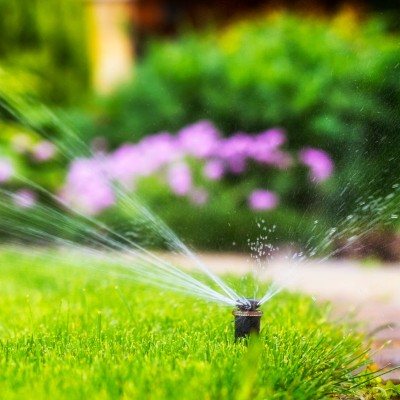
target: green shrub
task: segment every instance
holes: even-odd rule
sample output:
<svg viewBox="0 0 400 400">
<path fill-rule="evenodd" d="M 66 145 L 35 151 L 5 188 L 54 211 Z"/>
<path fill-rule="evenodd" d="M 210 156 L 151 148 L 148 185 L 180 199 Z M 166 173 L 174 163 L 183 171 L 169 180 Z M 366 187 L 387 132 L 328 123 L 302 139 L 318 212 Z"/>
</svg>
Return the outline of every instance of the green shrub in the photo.
<svg viewBox="0 0 400 400">
<path fill-rule="evenodd" d="M 22 0 L 16 1 L 0 0 L 0 7 L 4 16 L 0 21 L 0 28 L 2 35 L 0 42 L 0 66 L 14 73 L 20 71 L 29 73 L 35 78 L 36 84 L 35 89 L 36 95 L 47 103 L 72 104 L 82 99 L 82 95 L 88 88 L 90 79 L 89 66 L 89 59 L 84 7 L 82 2 L 77 0 Z M 30 83 L 28 78 L 24 83 L 28 88 Z"/>
<path fill-rule="evenodd" d="M 46 139 L 51 140 L 55 146 L 61 145 L 57 152 L 62 153 L 69 140 L 68 136 L 54 114 L 50 112 L 42 103 L 54 106 L 81 103 L 90 84 L 89 61 L 87 45 L 85 17 L 83 3 L 77 0 L 21 1 L 0 0 L 1 12 L 8 17 L 0 19 L 0 29 L 2 33 L 0 44 L 0 159 L 12 162 L 15 173 L 27 180 L 31 180 L 48 190 L 56 190 L 63 174 L 62 167 L 66 163 L 44 160 L 35 160 L 36 152 L 47 146 L 47 151 L 51 151 L 51 143 L 42 143 Z M 12 181 L 6 188 L 17 189 L 18 185 Z"/>
<path fill-rule="evenodd" d="M 84 143 L 97 136 L 107 137 L 112 149 L 158 131 L 176 132 L 191 123 L 204 119 L 212 120 L 226 137 L 238 131 L 257 132 L 276 126 L 284 127 L 288 137 L 284 150 L 296 155 L 305 146 L 323 148 L 333 157 L 336 169 L 333 177 L 319 186 L 308 183 L 303 169 L 276 172 L 250 165 L 244 177 L 229 176 L 227 183 L 219 187 L 210 185 L 207 189 L 215 192 L 214 200 L 197 208 L 185 199 L 178 199 L 165 191 L 165 187 L 151 181 L 138 187 L 138 194 L 185 239 L 196 245 L 207 248 L 230 248 L 235 241 L 239 249 L 246 249 L 246 240 L 258 232 L 251 227 L 255 215 L 239 203 L 253 187 L 270 188 L 278 193 L 283 200 L 278 210 L 262 212 L 256 215 L 266 219 L 269 226 L 277 225 L 276 233 L 268 240 L 308 242 L 314 235 L 315 219 L 323 226 L 338 226 L 343 217 L 356 209 L 360 198 L 390 193 L 396 180 L 397 130 L 400 125 L 399 103 L 400 95 L 398 38 L 387 32 L 384 24 L 373 18 L 359 23 L 345 13 L 331 20 L 318 20 L 287 14 L 275 14 L 258 20 L 236 24 L 218 33 L 186 34 L 174 42 L 154 43 L 146 57 L 139 63 L 134 81 L 106 100 L 95 122 L 89 125 L 84 114 L 73 114 L 73 118 Z M 1 116 L 15 129 L 7 134 L 3 143 L 10 143 L 22 125 L 37 142 L 38 133 L 44 133 L 63 146 L 69 142 L 70 137 L 54 116 L 37 103 L 10 96 L 14 89 L 6 90 L 0 90 Z M 55 192 L 62 184 L 64 175 L 57 162 L 34 166 L 25 158 L 18 157 L 19 172 Z M 377 208 L 369 207 L 361 222 L 357 220 L 357 232 L 387 223 L 388 212 L 377 215 Z M 74 152 L 66 154 L 70 161 L 86 150 L 75 141 L 69 148 Z M 20 89 L 25 90 L 25 78 L 40 88 L 40 79 L 31 73 L 21 80 Z M 346 222 L 341 224 L 341 233 L 353 235 Z M 131 217 L 117 211 L 114 216 L 123 220 Z M 380 202 L 379 211 L 388 205 Z"/>
<path fill-rule="evenodd" d="M 19 71 L 12 74 L 0 68 L 0 81 L 2 85 L 0 89 L 0 160 L 5 160 L 10 162 L 14 171 L 14 177 L 19 179 L 12 179 L 6 183 L 2 182 L 7 189 L 18 189 L 21 185 L 21 180 L 31 181 L 47 190 L 56 191 L 64 174 L 64 169 L 67 164 L 65 157 L 64 148 L 68 142 L 68 136 L 64 127 L 53 113 L 37 100 L 38 83 L 35 76 L 27 72 Z"/>
<path fill-rule="evenodd" d="M 90 136 L 106 136 L 113 146 L 159 131 L 175 131 L 188 124 L 203 119 L 211 119 L 226 135 L 236 131 L 257 132 L 273 126 L 282 126 L 288 133 L 290 147 L 296 150 L 305 145 L 325 148 L 332 156 L 337 166 L 336 180 L 331 185 L 326 202 L 344 213 L 349 212 L 349 207 L 342 204 L 352 204 L 361 195 L 379 190 L 393 180 L 390 159 L 397 156 L 395 142 L 400 124 L 400 76 L 398 37 L 387 32 L 384 22 L 375 18 L 358 21 L 349 14 L 342 14 L 332 19 L 319 19 L 282 13 L 251 21 L 238 23 L 219 32 L 199 33 L 186 33 L 174 42 L 154 42 L 146 56 L 138 65 L 134 80 L 105 101 L 100 115 L 86 134 Z M 338 203 L 338 196 L 346 185 L 347 189 Z M 384 173 L 389 161 L 389 173 Z"/>
</svg>

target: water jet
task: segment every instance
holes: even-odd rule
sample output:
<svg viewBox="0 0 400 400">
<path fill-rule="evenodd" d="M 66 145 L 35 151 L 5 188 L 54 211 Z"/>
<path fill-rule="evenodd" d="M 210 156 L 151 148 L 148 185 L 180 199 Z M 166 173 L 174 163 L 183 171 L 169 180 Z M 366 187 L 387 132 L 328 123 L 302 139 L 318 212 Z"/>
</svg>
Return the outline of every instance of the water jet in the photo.
<svg viewBox="0 0 400 400">
<path fill-rule="evenodd" d="M 251 334 L 259 334 L 260 330 L 260 322 L 263 312 L 259 310 L 260 304 L 259 300 L 253 299 L 246 299 L 244 300 L 239 300 L 236 305 L 237 305 L 237 309 L 233 310 L 232 313 L 235 317 L 235 341 L 247 337 Z"/>
</svg>

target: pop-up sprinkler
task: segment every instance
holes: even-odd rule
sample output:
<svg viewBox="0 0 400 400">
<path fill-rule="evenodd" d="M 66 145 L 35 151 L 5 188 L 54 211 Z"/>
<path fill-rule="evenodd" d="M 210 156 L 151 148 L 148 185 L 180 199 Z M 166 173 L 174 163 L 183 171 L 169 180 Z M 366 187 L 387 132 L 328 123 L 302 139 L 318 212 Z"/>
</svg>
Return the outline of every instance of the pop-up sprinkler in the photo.
<svg viewBox="0 0 400 400">
<path fill-rule="evenodd" d="M 263 312 L 258 309 L 260 305 L 258 300 L 254 299 L 246 299 L 244 300 L 240 300 L 236 303 L 238 308 L 232 311 L 232 313 L 235 317 L 235 341 L 241 338 L 248 337 L 252 333 L 259 334 L 260 328 L 260 322 Z"/>
</svg>

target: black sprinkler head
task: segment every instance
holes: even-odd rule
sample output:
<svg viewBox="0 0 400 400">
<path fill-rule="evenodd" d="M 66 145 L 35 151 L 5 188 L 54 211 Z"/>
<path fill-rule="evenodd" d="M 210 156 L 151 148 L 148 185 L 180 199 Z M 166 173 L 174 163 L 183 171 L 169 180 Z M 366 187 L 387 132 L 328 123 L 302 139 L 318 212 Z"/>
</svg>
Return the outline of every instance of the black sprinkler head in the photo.
<svg viewBox="0 0 400 400">
<path fill-rule="evenodd" d="M 232 311 L 232 313 L 235 317 L 235 340 L 247 337 L 252 333 L 259 334 L 260 328 L 260 322 L 263 312 L 258 309 L 260 305 L 258 300 L 254 299 L 248 299 L 244 300 L 238 300 L 237 305 L 238 309 Z"/>
</svg>

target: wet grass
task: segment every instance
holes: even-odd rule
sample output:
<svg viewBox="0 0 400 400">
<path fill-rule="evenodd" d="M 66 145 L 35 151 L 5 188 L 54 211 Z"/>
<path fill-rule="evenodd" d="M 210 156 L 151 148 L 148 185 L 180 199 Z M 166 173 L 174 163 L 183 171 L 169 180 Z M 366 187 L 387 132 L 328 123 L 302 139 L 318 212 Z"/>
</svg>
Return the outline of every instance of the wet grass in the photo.
<svg viewBox="0 0 400 400">
<path fill-rule="evenodd" d="M 247 343 L 233 343 L 233 319 L 230 309 L 208 304 L 166 291 L 114 277 L 110 275 L 66 266 L 59 267 L 42 254 L 36 252 L 20 254 L 2 250 L 0 254 L 0 378 L 1 398 L 8 399 L 259 399 L 388 398 L 393 393 L 380 386 L 377 379 L 372 380 L 367 370 L 355 376 L 368 362 L 363 337 L 347 324 L 330 322 L 328 308 L 314 303 L 311 299 L 297 295 L 281 294 L 265 305 L 261 337 Z"/>
</svg>

